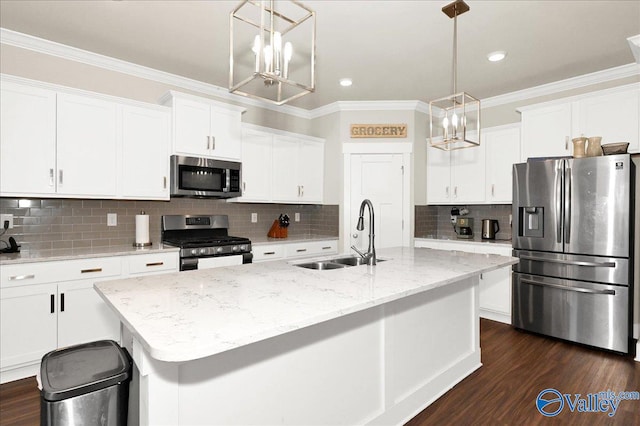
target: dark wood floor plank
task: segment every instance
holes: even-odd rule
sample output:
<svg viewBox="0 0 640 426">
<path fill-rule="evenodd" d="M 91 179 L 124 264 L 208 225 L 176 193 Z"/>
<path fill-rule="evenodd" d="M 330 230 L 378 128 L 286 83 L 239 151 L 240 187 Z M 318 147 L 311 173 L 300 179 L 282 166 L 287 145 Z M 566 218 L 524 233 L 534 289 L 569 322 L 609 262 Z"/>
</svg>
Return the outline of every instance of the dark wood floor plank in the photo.
<svg viewBox="0 0 640 426">
<path fill-rule="evenodd" d="M 409 422 L 407 426 L 454 425 L 589 425 L 611 425 L 640 426 L 640 401 L 622 401 L 613 419 L 602 413 L 571 413 L 566 407 L 557 417 L 549 418 L 540 415 L 535 406 L 535 400 L 540 391 L 549 388 L 554 388 L 563 393 L 584 395 L 604 391 L 640 391 L 640 364 L 631 358 L 518 331 L 507 325 L 487 320 L 481 320 L 481 342 L 483 366 L 460 383 Z M 34 377 L 0 385 L 0 426 L 18 425 L 23 426 L 38 425 L 40 408 L 39 393 Z"/>
</svg>

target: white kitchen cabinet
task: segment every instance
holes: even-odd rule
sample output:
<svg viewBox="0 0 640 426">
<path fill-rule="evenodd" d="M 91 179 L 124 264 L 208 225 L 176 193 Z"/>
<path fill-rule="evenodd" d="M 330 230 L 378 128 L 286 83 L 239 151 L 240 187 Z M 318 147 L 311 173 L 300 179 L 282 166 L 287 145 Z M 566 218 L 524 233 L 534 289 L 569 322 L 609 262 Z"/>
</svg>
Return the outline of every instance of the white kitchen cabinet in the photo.
<svg viewBox="0 0 640 426">
<path fill-rule="evenodd" d="M 572 138 L 581 137 L 602 136 L 602 144 L 618 142 L 630 142 L 629 152 L 640 152 L 640 89 L 637 84 L 632 84 L 562 99 L 546 103 L 526 106 L 519 109 L 522 114 L 521 160 L 525 161 L 530 157 L 568 156 L 573 155 Z"/>
<path fill-rule="evenodd" d="M 574 127 L 573 136 L 576 137 L 583 134 L 587 137 L 596 136 L 602 136 L 602 144 L 621 142 L 630 142 L 628 152 L 640 152 L 640 89 L 635 89 L 589 97 L 575 102 L 573 108 L 576 126 Z"/>
<path fill-rule="evenodd" d="M 521 125 L 522 137 L 521 157 L 522 161 L 535 157 L 564 156 L 572 155 L 571 137 L 572 131 L 572 116 L 571 103 L 568 102 L 522 111 Z"/>
<path fill-rule="evenodd" d="M 57 98 L 57 194 L 113 198 L 117 195 L 117 103 L 89 97 L 58 93 Z"/>
<path fill-rule="evenodd" d="M 145 199 L 169 199 L 168 179 L 169 175 L 170 114 L 168 110 L 159 110 L 134 106 L 124 105 L 121 110 L 122 130 L 122 154 L 121 158 L 122 170 L 121 188 L 119 192 L 124 198 Z"/>
<path fill-rule="evenodd" d="M 512 272 L 511 268 L 504 268 L 481 274 L 480 278 L 479 293 L 480 315 L 481 317 L 509 324 L 511 323 L 511 310 Z M 512 250 L 510 247 L 491 243 L 440 240 L 416 239 L 413 246 L 442 250 L 459 251 L 482 254 L 494 254 L 504 256 L 511 256 Z"/>
<path fill-rule="evenodd" d="M 320 240 L 318 241 L 303 241 L 261 244 L 257 244 L 252 247 L 253 259 L 254 263 L 273 260 L 291 259 L 314 256 L 318 256 L 338 254 L 338 240 Z"/>
<path fill-rule="evenodd" d="M 170 91 L 160 101 L 173 108 L 173 153 L 181 155 L 223 159 L 228 160 L 240 160 L 241 154 L 241 114 L 246 110 L 240 107 L 182 93 Z"/>
<path fill-rule="evenodd" d="M 242 139 L 242 197 L 236 201 L 248 201 L 269 202 L 272 198 L 272 173 L 273 136 L 268 133 L 248 129 L 244 129 Z"/>
<path fill-rule="evenodd" d="M 485 146 L 481 142 L 481 146 L 447 152 L 429 146 L 427 153 L 427 204 L 458 204 L 481 203 L 485 200 Z"/>
<path fill-rule="evenodd" d="M 56 95 L 55 91 L 3 81 L 0 87 L 0 194 L 9 196 L 33 193 L 44 195 L 55 193 L 56 153 L 55 137 L 56 127 Z"/>
<path fill-rule="evenodd" d="M 9 370 L 41 362 L 42 355 L 57 348 L 57 286 L 53 284 L 41 284 L 10 288 L 0 288 L 0 378 L 2 383 L 15 379 L 10 374 Z"/>
<path fill-rule="evenodd" d="M 311 204 L 322 203 L 323 197 L 324 163 L 324 140 L 287 132 L 250 125 L 244 127 L 242 154 L 243 196 L 231 201 L 236 202 L 269 202 Z"/>
<path fill-rule="evenodd" d="M 520 131 L 519 127 L 510 127 L 493 130 L 488 130 L 483 133 L 483 142 L 485 146 L 485 200 L 492 204 L 510 204 L 512 201 L 512 166 L 520 161 Z"/>
<path fill-rule="evenodd" d="M 170 127 L 170 117 L 168 108 L 90 93 L 34 81 L 2 76 L 0 103 L 2 108 L 1 121 L 2 135 L 0 141 L 0 196 L 29 197 L 169 199 L 167 186 Z"/>
<path fill-rule="evenodd" d="M 169 252 L 165 253 L 154 253 L 128 256 L 128 273 L 133 276 L 152 275 L 165 273 L 178 272 L 179 270 L 179 252 Z"/>
</svg>

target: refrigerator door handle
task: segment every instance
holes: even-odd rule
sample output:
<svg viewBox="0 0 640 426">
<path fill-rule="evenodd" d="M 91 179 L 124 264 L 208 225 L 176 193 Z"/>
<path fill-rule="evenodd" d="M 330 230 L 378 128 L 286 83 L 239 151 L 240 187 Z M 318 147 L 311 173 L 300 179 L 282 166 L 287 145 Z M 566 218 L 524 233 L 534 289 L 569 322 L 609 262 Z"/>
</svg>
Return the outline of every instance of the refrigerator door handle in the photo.
<svg viewBox="0 0 640 426">
<path fill-rule="evenodd" d="M 562 177 L 563 167 L 561 162 L 559 166 L 556 170 L 555 179 L 555 209 L 556 235 L 556 243 L 562 243 L 562 187 L 563 181 Z"/>
<path fill-rule="evenodd" d="M 571 206 L 572 198 L 572 185 L 571 168 L 567 167 L 565 175 L 566 184 L 565 197 L 564 215 L 565 219 L 564 227 L 565 233 L 565 244 L 570 244 L 572 204 Z"/>
<path fill-rule="evenodd" d="M 523 260 L 527 260 L 544 262 L 555 263 L 577 266 L 596 267 L 602 267 L 615 268 L 617 263 L 613 262 L 595 262 L 577 261 L 558 259 L 550 259 L 531 256 L 521 255 L 519 258 Z"/>
<path fill-rule="evenodd" d="M 601 295 L 614 295 L 616 294 L 615 290 L 595 290 L 587 288 L 577 287 L 571 287 L 562 285 L 546 283 L 529 280 L 525 279 L 521 279 L 520 282 L 539 286 L 544 287 L 548 287 L 560 289 L 570 291 L 582 293 Z"/>
</svg>

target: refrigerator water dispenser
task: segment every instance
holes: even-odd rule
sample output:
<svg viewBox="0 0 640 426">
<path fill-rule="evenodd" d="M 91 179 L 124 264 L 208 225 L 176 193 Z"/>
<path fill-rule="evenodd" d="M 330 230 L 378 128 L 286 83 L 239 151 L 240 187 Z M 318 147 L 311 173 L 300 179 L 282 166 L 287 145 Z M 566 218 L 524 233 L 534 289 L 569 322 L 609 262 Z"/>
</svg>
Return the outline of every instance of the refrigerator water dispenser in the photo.
<svg viewBox="0 0 640 426">
<path fill-rule="evenodd" d="M 544 235 L 543 231 L 544 225 L 544 207 L 519 207 L 520 219 L 520 226 L 519 235 L 526 237 L 537 237 L 542 238 Z"/>
</svg>

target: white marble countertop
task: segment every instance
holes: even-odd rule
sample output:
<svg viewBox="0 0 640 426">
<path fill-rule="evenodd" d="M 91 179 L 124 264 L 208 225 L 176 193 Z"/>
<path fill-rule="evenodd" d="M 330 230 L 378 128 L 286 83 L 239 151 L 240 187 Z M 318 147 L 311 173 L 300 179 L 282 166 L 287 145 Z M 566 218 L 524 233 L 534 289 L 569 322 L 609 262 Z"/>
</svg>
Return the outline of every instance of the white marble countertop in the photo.
<svg viewBox="0 0 640 426">
<path fill-rule="evenodd" d="M 264 236 L 263 238 L 251 237 L 252 246 L 257 246 L 269 244 L 282 244 L 304 242 L 324 241 L 331 240 L 338 240 L 337 236 L 306 235 L 305 235 L 300 235 L 296 236 L 290 236 L 286 238 L 272 238 Z"/>
<path fill-rule="evenodd" d="M 416 237 L 413 241 L 426 241 L 445 242 L 449 243 L 472 244 L 489 244 L 503 246 L 511 248 L 512 246 L 512 240 L 496 240 L 474 239 L 468 239 L 446 238 L 428 238 Z"/>
<path fill-rule="evenodd" d="M 137 248 L 132 245 L 113 246 L 86 248 L 67 249 L 45 250 L 23 250 L 17 253 L 0 254 L 0 265 L 7 265 L 27 263 L 51 261 L 72 260 L 87 258 L 106 257 L 157 253 L 162 252 L 178 252 L 180 248 L 165 246 L 160 243 L 154 243 L 151 247 Z"/>
<path fill-rule="evenodd" d="M 313 270 L 293 266 L 310 260 L 276 261 L 102 282 L 94 284 L 96 289 L 153 358 L 165 361 L 181 362 L 205 357 L 339 317 L 516 263 L 517 258 L 418 248 L 379 249 L 378 257 L 387 260 L 374 267 L 365 265 L 333 270 Z"/>
</svg>

